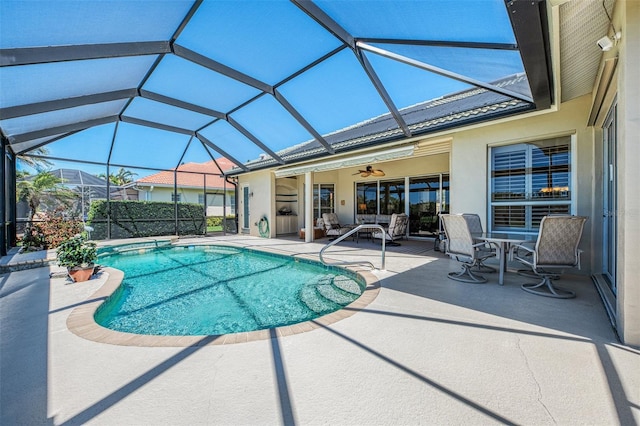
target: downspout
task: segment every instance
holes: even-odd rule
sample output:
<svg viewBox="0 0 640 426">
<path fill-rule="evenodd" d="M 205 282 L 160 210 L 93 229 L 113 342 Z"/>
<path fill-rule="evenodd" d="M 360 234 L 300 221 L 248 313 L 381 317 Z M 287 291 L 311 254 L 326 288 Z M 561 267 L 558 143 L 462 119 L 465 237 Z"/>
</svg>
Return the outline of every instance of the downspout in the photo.
<svg viewBox="0 0 640 426">
<path fill-rule="evenodd" d="M 237 235 L 239 230 L 238 223 L 238 216 L 239 218 L 238 211 L 238 197 L 239 195 L 237 182 L 230 181 L 228 176 L 223 176 L 225 177 L 224 182 L 228 183 L 234 186 L 234 197 L 236 201 L 234 211 L 234 219 L 236 231 Z M 226 189 L 225 190 L 225 201 L 226 199 Z M 225 211 L 225 221 L 226 219 L 226 209 Z M 225 187 L 226 188 L 226 184 Z"/>
<path fill-rule="evenodd" d="M 174 169 L 174 205 L 175 227 L 175 235 L 177 236 L 179 235 L 178 228 L 178 212 L 177 191 L 177 169 L 178 168 Z"/>
<path fill-rule="evenodd" d="M 226 235 L 226 185 L 226 179 L 223 179 L 223 222 L 222 220 L 223 228 L 223 235 Z"/>
</svg>

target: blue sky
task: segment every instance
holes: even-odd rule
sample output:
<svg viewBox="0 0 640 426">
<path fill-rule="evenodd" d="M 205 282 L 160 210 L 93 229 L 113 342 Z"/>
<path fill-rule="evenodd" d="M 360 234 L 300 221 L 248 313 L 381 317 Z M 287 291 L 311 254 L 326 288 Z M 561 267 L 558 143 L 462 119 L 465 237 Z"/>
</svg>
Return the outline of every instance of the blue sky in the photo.
<svg viewBox="0 0 640 426">
<path fill-rule="evenodd" d="M 278 92 L 322 135 L 389 112 L 386 106 L 353 52 L 347 48 L 281 85 L 283 79 L 342 45 L 340 41 L 290 2 L 277 0 L 253 1 L 207 1 L 203 3 L 179 37 L 176 44 L 272 86 L 278 84 Z M 0 106 L 4 107 L 138 87 L 154 93 L 227 114 L 274 151 L 313 139 L 307 130 L 291 116 L 274 97 L 261 91 L 177 55 L 165 55 L 145 82 L 145 75 L 158 56 L 149 55 L 0 68 L 2 91 Z M 169 40 L 193 3 L 186 1 L 109 1 L 0 1 L 0 48 Z M 515 43 L 503 0 L 421 1 L 320 1 L 315 3 L 354 36 L 405 39 L 504 43 Z M 222 119 L 137 97 L 129 104 L 124 100 L 0 121 L 4 129 L 15 134 L 118 114 L 132 119 L 149 121 L 199 132 L 241 162 L 257 158 L 263 151 Z M 46 146 L 51 156 L 104 163 L 111 153 L 111 163 L 158 168 L 174 168 L 190 140 L 188 135 L 121 122 L 111 151 L 115 124 L 105 124 L 86 130 Z M 376 47 L 486 82 L 523 70 L 518 52 L 375 43 Z M 419 69 L 370 52 L 364 52 L 398 109 L 472 87 L 468 84 Z M 207 162 L 211 157 L 197 140 L 193 140 L 182 161 Z M 83 169 L 104 172 L 104 166 L 87 166 Z M 236 111 L 237 107 L 254 98 L 253 102 Z"/>
</svg>

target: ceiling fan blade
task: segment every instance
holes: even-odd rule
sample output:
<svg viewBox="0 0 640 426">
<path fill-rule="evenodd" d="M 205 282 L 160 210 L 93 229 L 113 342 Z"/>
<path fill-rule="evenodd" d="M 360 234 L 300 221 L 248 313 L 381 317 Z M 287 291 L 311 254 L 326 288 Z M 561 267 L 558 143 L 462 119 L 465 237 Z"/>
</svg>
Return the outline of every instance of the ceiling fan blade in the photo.
<svg viewBox="0 0 640 426">
<path fill-rule="evenodd" d="M 361 177 L 367 177 L 371 174 L 368 172 L 361 172 L 360 175 L 361 173 Z"/>
<path fill-rule="evenodd" d="M 372 170 L 372 175 L 375 176 L 385 176 L 385 173 L 381 170 L 374 170 L 373 172 Z"/>
</svg>

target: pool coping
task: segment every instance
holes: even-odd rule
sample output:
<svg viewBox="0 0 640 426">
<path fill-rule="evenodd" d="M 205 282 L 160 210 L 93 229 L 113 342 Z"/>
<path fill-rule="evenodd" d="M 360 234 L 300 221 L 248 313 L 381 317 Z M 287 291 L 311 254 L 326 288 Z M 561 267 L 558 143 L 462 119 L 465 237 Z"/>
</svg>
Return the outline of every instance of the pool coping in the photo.
<svg viewBox="0 0 640 426">
<path fill-rule="evenodd" d="M 357 266 L 349 266 L 329 265 L 333 267 L 345 269 L 358 275 L 364 280 L 365 288 L 361 296 L 355 301 L 339 310 L 305 322 L 269 329 L 221 335 L 173 336 L 149 335 L 142 335 L 111 330 L 96 323 L 94 319 L 94 315 L 101 305 L 118 289 L 124 278 L 124 271 L 109 267 L 104 267 L 101 271 L 107 275 L 105 283 L 79 306 L 73 309 L 66 321 L 68 330 L 79 337 L 95 342 L 123 346 L 158 347 L 193 347 L 242 343 L 269 339 L 273 337 L 283 337 L 307 332 L 330 325 L 349 317 L 362 310 L 375 300 L 380 290 L 380 283 L 377 277 L 368 270 L 363 270 Z M 250 250 L 318 262 L 317 258 L 311 255 L 303 254 L 293 255 L 289 252 L 271 248 L 253 247 Z M 211 245 L 206 243 L 200 244 L 176 244 L 176 246 L 189 245 Z M 237 247 L 233 244 L 215 244 L 231 247 Z"/>
</svg>

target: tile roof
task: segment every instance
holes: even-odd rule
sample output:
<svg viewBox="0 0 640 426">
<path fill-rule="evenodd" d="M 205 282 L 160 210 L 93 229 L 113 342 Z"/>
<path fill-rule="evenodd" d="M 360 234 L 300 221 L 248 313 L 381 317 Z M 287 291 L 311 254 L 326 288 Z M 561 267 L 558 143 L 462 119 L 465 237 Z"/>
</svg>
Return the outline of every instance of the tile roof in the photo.
<svg viewBox="0 0 640 426">
<path fill-rule="evenodd" d="M 220 170 L 212 160 L 204 163 L 197 163 L 191 162 L 180 165 L 177 169 L 177 185 L 180 187 L 187 187 L 202 188 L 205 182 L 205 178 L 204 174 L 206 174 L 206 187 L 209 189 L 223 189 L 225 186 L 224 181 L 220 174 Z M 174 186 L 174 170 L 169 171 L 162 171 L 136 180 L 136 184 L 150 184 L 162 186 Z M 229 170 L 234 167 L 233 163 L 225 158 L 218 158 L 216 161 L 222 171 Z M 228 184 L 226 186 L 228 189 L 232 186 Z"/>
<path fill-rule="evenodd" d="M 474 88 L 404 108 L 400 112 L 412 133 L 416 135 L 425 134 L 517 113 L 531 109 L 531 104 L 480 88 Z M 392 115 L 388 113 L 323 136 L 338 153 L 400 139 L 405 137 Z M 276 153 L 286 161 L 298 161 L 327 156 L 326 150 L 314 139 L 280 151 Z M 516 92 L 529 94 L 528 82 L 525 74 L 517 74 L 499 80 L 491 84 Z M 248 163 L 252 170 L 268 167 L 278 166 L 274 159 L 268 157 L 253 160 Z M 241 170 L 236 167 L 233 174 Z"/>
</svg>

